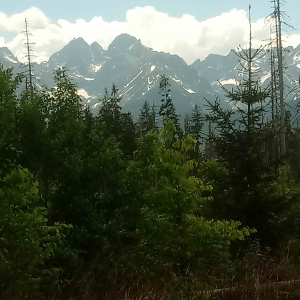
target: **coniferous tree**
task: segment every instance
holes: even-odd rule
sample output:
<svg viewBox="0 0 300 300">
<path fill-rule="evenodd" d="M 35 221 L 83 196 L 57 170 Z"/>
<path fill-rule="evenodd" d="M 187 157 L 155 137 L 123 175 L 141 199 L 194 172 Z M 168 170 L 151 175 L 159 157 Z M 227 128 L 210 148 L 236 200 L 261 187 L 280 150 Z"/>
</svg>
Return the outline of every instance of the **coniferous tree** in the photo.
<svg viewBox="0 0 300 300">
<path fill-rule="evenodd" d="M 107 130 L 107 134 L 115 136 L 120 145 L 121 150 L 123 151 L 125 155 L 132 155 L 135 148 L 135 128 L 133 120 L 131 113 L 122 113 L 122 108 L 119 104 L 122 99 L 118 94 L 118 90 L 114 84 L 113 84 L 110 96 L 106 88 L 105 91 L 104 96 L 101 102 L 101 106 L 99 110 L 98 115 L 99 120 L 105 124 Z"/>
<path fill-rule="evenodd" d="M 199 274 L 208 267 L 206 257 L 208 248 L 216 261 L 222 261 L 222 252 L 226 250 L 223 238 L 229 242 L 228 233 L 236 230 L 237 223 L 217 222 L 206 220 L 201 216 L 202 199 L 200 195 L 211 188 L 200 182 L 200 179 L 190 175 L 196 164 L 194 160 L 189 159 L 188 153 L 194 146 L 196 142 L 190 135 L 182 141 L 173 142 L 176 129 L 172 122 L 167 122 L 159 134 L 151 133 L 139 142 L 138 149 L 126 172 L 124 200 L 124 210 L 120 216 L 119 223 L 126 228 L 125 232 L 119 230 L 126 240 L 137 244 L 140 249 L 138 253 L 143 256 L 133 256 L 133 265 L 137 260 L 145 268 L 149 268 L 159 276 L 167 275 L 171 272 L 176 276 L 186 276 Z M 206 243 L 207 237 L 214 231 L 215 235 Z M 172 150 L 167 146 L 166 139 L 173 144 Z M 216 241 L 220 246 L 219 251 L 213 246 Z M 248 236 L 248 230 L 241 230 Z M 132 218 L 123 218 L 130 215 Z M 206 245 L 203 249 L 201 243 Z M 131 205 L 126 205 L 126 201 Z"/>
<path fill-rule="evenodd" d="M 0 258 L 0 299 L 19 299 L 25 297 L 35 298 L 44 279 L 57 278 L 59 270 L 46 266 L 46 262 L 55 252 L 56 247 L 61 243 L 63 237 L 62 232 L 63 226 L 57 223 L 52 226 L 47 223 L 48 212 L 45 204 L 39 196 L 39 187 L 38 183 L 28 169 L 20 166 L 20 157 L 29 154 L 22 146 L 22 137 L 20 130 L 20 120 L 24 112 L 17 95 L 16 90 L 20 83 L 22 76 L 12 77 L 12 69 L 4 70 L 0 64 Z M 36 122 L 35 113 L 25 115 Z M 27 126 L 26 130 L 31 131 Z"/>
<path fill-rule="evenodd" d="M 263 128 L 261 122 L 261 115 L 263 111 L 261 103 L 269 97 L 269 91 L 261 89 L 258 82 L 254 80 L 255 73 L 252 68 L 253 62 L 261 56 L 261 47 L 257 50 L 252 50 L 251 39 L 251 22 L 250 25 L 250 41 L 248 50 L 242 50 L 238 54 L 242 61 L 241 65 L 243 73 L 248 76 L 237 87 L 235 90 L 229 91 L 225 90 L 229 99 L 235 105 L 236 110 L 223 110 L 217 100 L 214 104 L 209 103 L 211 112 L 208 118 L 214 125 L 216 133 L 213 137 L 214 148 L 218 156 L 228 169 L 228 188 L 221 199 L 219 195 L 215 195 L 215 201 L 211 203 L 223 216 L 219 218 L 227 218 L 241 221 L 243 225 L 258 229 L 256 236 L 260 238 L 263 245 L 269 245 L 278 243 L 278 233 L 273 230 L 275 221 L 279 214 L 287 210 L 290 204 L 287 200 L 275 203 L 268 194 L 268 190 L 274 178 L 272 173 L 266 163 L 264 154 L 262 152 L 264 140 L 263 133 Z M 222 208 L 216 208 L 220 203 Z"/>
<path fill-rule="evenodd" d="M 121 120 L 122 132 L 120 138 L 120 148 L 126 156 L 132 156 L 136 148 L 136 132 L 135 125 L 133 119 L 133 118 L 130 112 L 126 113 L 122 113 L 121 116 Z"/>
<path fill-rule="evenodd" d="M 17 130 L 18 108 L 17 90 L 22 80 L 22 76 L 18 75 L 14 79 L 12 69 L 8 69 L 4 70 L 3 66 L 4 65 L 0 64 L 0 140 L 5 143 L 9 143 L 19 141 L 20 135 Z"/>
<path fill-rule="evenodd" d="M 159 94 L 160 93 L 162 97 L 161 102 L 162 103 L 159 111 L 159 115 L 163 118 L 163 123 L 167 118 L 174 123 L 176 130 L 176 136 L 180 138 L 181 138 L 183 134 L 180 126 L 179 119 L 179 115 L 176 114 L 176 110 L 173 103 L 171 96 L 171 92 L 169 80 L 165 75 L 161 75 L 160 80 L 159 86 L 160 90 Z"/>
<path fill-rule="evenodd" d="M 154 109 L 150 107 L 149 103 L 146 101 L 145 101 L 141 109 L 139 117 L 138 126 L 139 135 L 144 136 L 150 131 L 155 131 L 156 129 L 156 118 Z"/>
<path fill-rule="evenodd" d="M 104 122 L 107 128 L 107 131 L 114 135 L 118 137 L 120 135 L 121 131 L 120 125 L 121 113 L 121 107 L 119 104 L 122 98 L 118 96 L 118 90 L 114 84 L 113 84 L 110 96 L 107 89 L 105 89 L 103 99 L 101 99 L 101 106 L 98 113 L 99 119 L 103 122 Z"/>
<path fill-rule="evenodd" d="M 189 134 L 190 136 L 191 130 L 191 119 L 188 114 L 185 116 L 184 123 L 184 135 L 186 138 Z"/>
<path fill-rule="evenodd" d="M 193 107 L 191 119 L 190 133 L 193 138 L 195 138 L 197 142 L 196 147 L 197 151 L 199 151 L 199 148 L 201 143 L 203 124 L 204 126 L 203 118 L 199 107 L 197 104 Z"/>
<path fill-rule="evenodd" d="M 110 131 L 113 126 L 114 120 L 119 118 L 121 112 L 121 108 L 119 105 L 120 100 L 121 102 L 121 98 L 117 96 L 117 90 L 114 84 L 113 85 L 112 90 L 110 94 L 109 93 L 107 89 L 108 88 L 105 88 L 103 97 L 100 101 L 100 108 L 98 112 L 98 114 L 99 120 L 105 123 L 107 127 L 107 130 Z M 114 95 L 114 97 L 111 96 Z"/>
<path fill-rule="evenodd" d="M 209 119 L 208 122 L 208 135 L 206 140 L 205 141 L 205 147 L 204 151 L 206 159 L 211 159 L 215 158 L 214 151 L 213 143 L 214 137 L 212 126 L 212 123 Z"/>
</svg>

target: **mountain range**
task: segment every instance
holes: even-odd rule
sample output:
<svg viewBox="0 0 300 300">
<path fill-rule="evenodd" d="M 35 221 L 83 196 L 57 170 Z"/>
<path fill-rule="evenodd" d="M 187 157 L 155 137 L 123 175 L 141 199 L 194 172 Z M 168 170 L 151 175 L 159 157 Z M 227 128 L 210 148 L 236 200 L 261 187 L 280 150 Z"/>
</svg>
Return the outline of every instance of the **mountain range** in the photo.
<svg viewBox="0 0 300 300">
<path fill-rule="evenodd" d="M 211 54 L 202 61 L 197 60 L 190 66 L 179 56 L 157 51 L 142 45 L 141 41 L 127 34 L 123 34 L 116 37 L 105 51 L 96 41 L 90 45 L 81 38 L 73 39 L 62 49 L 50 56 L 49 60 L 40 64 L 34 63 L 34 74 L 36 78 L 35 83 L 37 87 L 45 86 L 54 87 L 53 70 L 59 67 L 66 67 L 69 71 L 69 75 L 78 86 L 78 93 L 82 96 L 83 102 L 88 104 L 95 111 L 100 103 L 99 99 L 103 96 L 105 88 L 110 89 L 113 83 L 116 85 L 122 98 L 121 103 L 123 110 L 132 112 L 133 116 L 137 117 L 142 105 L 146 100 L 152 105 L 159 106 L 161 98 L 159 94 L 159 85 L 160 75 L 165 74 L 170 80 L 173 101 L 178 113 L 182 116 L 191 112 L 193 106 L 197 104 L 204 109 L 207 99 L 211 101 L 218 97 L 224 107 L 229 106 L 218 81 L 226 88 L 230 89 L 235 87 L 242 76 L 239 71 L 239 59 L 232 50 L 227 56 Z M 299 83 L 300 65 L 300 44 L 297 48 L 289 47 L 285 49 L 285 79 L 286 101 L 290 102 L 296 100 Z M 264 54 L 252 67 L 257 70 L 257 79 L 265 88 L 270 82 L 270 52 L 266 49 Z M 6 67 L 13 67 L 15 73 L 24 71 L 24 67 L 8 48 L 2 47 L 0 51 L 0 62 Z"/>
</svg>

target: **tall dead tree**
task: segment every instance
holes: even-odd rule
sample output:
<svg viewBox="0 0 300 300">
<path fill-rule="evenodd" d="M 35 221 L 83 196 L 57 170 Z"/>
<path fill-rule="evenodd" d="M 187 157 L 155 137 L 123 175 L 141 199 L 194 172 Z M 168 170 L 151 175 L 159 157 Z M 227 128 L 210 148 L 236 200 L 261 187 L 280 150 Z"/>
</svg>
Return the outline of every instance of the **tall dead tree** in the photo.
<svg viewBox="0 0 300 300">
<path fill-rule="evenodd" d="M 279 92 L 280 121 L 280 125 L 277 131 L 280 137 L 280 156 L 284 157 L 286 153 L 286 143 L 285 112 L 284 89 L 284 74 L 283 61 L 284 59 L 283 54 L 282 31 L 282 18 L 283 16 L 281 8 L 282 4 L 281 5 L 281 0 L 271 0 L 273 11 L 270 15 L 270 19 L 273 24 L 273 31 L 275 35 L 274 41 L 276 46 L 276 56 L 277 68 L 275 67 L 273 71 L 276 76 L 276 80 L 278 76 L 278 83 L 275 79 L 276 85 L 276 91 L 274 92 Z"/>
<path fill-rule="evenodd" d="M 26 53 L 25 58 L 26 56 L 27 61 L 26 65 L 27 69 L 24 73 L 26 74 L 26 90 L 32 97 L 33 91 L 33 77 L 34 79 L 33 68 L 32 59 L 34 55 L 31 47 L 34 43 L 31 43 L 29 37 L 33 35 L 29 32 L 29 25 L 28 20 L 29 19 L 25 18 L 25 29 L 23 32 L 25 36 L 25 40 L 24 45 L 26 49 Z"/>
<path fill-rule="evenodd" d="M 275 14 L 277 26 L 277 30 L 278 29 L 276 38 L 277 42 L 277 47 L 278 65 L 279 83 L 280 105 L 280 132 L 281 152 L 281 156 L 285 156 L 286 151 L 285 134 L 285 119 L 284 98 L 284 92 L 283 71 L 283 62 L 282 41 L 281 16 L 281 5 L 280 0 L 277 0 L 275 10 Z"/>
<path fill-rule="evenodd" d="M 251 95 L 252 83 L 252 62 L 254 57 L 252 57 L 252 33 L 251 14 L 251 5 L 249 5 L 249 26 L 250 30 L 249 39 L 249 44 L 248 67 L 248 87 L 249 99 Z M 251 128 L 251 124 L 250 113 L 248 113 L 248 124 L 250 125 L 249 128 Z M 251 101 L 248 101 L 248 112 L 250 112 L 251 106 Z"/>
<path fill-rule="evenodd" d="M 278 159 L 279 150 L 278 137 L 277 139 L 279 128 L 278 123 L 279 119 L 278 100 L 278 84 L 277 74 L 278 74 L 275 63 L 276 56 L 274 52 L 273 42 L 271 38 L 270 39 L 270 87 L 271 109 L 271 136 L 270 134 L 271 161 L 273 162 L 277 159 Z"/>
<path fill-rule="evenodd" d="M 274 50 L 273 46 L 273 42 L 271 37 L 272 33 L 272 29 L 270 27 L 270 86 L 271 106 L 271 126 L 275 133 L 276 122 L 275 124 L 276 112 L 276 80 L 275 61 Z"/>
<path fill-rule="evenodd" d="M 284 74 L 284 51 L 287 50 L 283 48 L 283 26 L 293 29 L 295 28 L 285 21 L 285 19 L 287 16 L 282 9 L 282 4 L 285 0 L 269 0 L 272 4 L 272 13 L 267 17 L 267 21 L 271 23 L 271 38 L 272 42 L 271 53 L 271 81 L 273 90 L 272 95 L 274 95 L 274 100 L 276 100 L 274 104 L 276 108 L 274 109 L 276 126 L 275 133 L 275 140 L 278 135 L 278 140 L 276 152 L 278 152 L 280 158 L 283 163 L 282 159 L 286 156 L 286 109 L 289 105 L 285 103 L 285 98 L 292 93 L 298 88 L 293 87 L 289 93 L 285 93 Z M 298 112 L 296 111 L 296 117 Z M 296 81 L 294 78 L 294 82 Z"/>
</svg>

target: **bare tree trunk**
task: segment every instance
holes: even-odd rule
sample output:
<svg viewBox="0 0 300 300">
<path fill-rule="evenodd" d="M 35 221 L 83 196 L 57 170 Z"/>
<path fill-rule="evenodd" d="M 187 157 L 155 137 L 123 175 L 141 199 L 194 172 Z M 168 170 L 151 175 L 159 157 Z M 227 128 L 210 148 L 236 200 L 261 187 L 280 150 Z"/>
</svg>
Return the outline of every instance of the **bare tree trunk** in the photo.
<svg viewBox="0 0 300 300">
<path fill-rule="evenodd" d="M 25 30 L 26 42 L 25 44 L 27 52 L 28 66 L 29 78 L 29 87 L 31 95 L 33 91 L 32 80 L 32 68 L 31 55 L 31 51 L 30 46 L 31 44 L 29 40 L 28 22 L 28 21 L 25 17 Z"/>
<path fill-rule="evenodd" d="M 249 52 L 248 71 L 248 97 L 249 95 L 248 104 L 248 133 L 250 136 L 251 130 L 251 102 L 250 100 L 252 88 L 252 35 L 251 16 L 251 7 L 249 4 L 249 21 L 250 31 L 249 48 Z"/>
<path fill-rule="evenodd" d="M 283 71 L 283 64 L 282 43 L 281 22 L 280 0 L 277 0 L 276 14 L 278 27 L 278 33 L 277 31 L 278 39 L 278 45 L 277 50 L 278 58 L 279 80 L 280 102 L 280 112 L 281 110 L 280 119 L 280 139 L 281 149 L 280 153 L 282 157 L 285 156 L 286 151 L 285 134 L 285 122 L 284 101 L 284 96 L 283 92 L 284 92 Z"/>
</svg>

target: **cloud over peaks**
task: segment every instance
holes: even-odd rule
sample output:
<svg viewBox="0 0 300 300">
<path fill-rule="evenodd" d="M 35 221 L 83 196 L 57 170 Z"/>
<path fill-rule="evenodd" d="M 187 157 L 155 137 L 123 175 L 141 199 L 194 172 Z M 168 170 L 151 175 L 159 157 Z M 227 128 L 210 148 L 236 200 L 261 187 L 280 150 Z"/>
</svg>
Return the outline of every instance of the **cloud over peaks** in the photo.
<svg viewBox="0 0 300 300">
<path fill-rule="evenodd" d="M 114 21 L 106 23 L 100 15 L 87 22 L 81 18 L 72 23 L 66 20 L 50 21 L 41 10 L 33 7 L 21 13 L 10 16 L 0 13 L 0 30 L 20 32 L 23 30 L 25 16 L 29 19 L 31 31 L 33 35 L 32 42 L 37 43 L 34 47 L 38 62 L 48 59 L 50 55 L 59 50 L 73 38 L 81 37 L 89 43 L 97 41 L 105 50 L 115 37 L 123 33 L 127 33 L 141 40 L 144 45 L 152 48 L 157 51 L 162 51 L 181 56 L 189 64 L 199 58 L 203 59 L 211 53 L 226 55 L 232 48 L 236 48 L 239 44 L 243 46 L 248 43 L 249 35 L 249 23 L 246 11 L 234 9 L 212 18 L 200 21 L 191 15 L 184 15 L 178 18 L 158 11 L 152 6 L 137 7 L 126 12 L 126 21 L 122 22 Z M 269 35 L 269 28 L 265 25 L 263 20 L 258 20 L 253 23 L 253 45 L 257 48 Z M 21 61 L 24 56 L 23 39 L 22 34 L 18 34 L 12 41 L 6 44 Z M 293 34 L 290 44 L 295 45 L 300 44 L 300 35 Z"/>
</svg>

